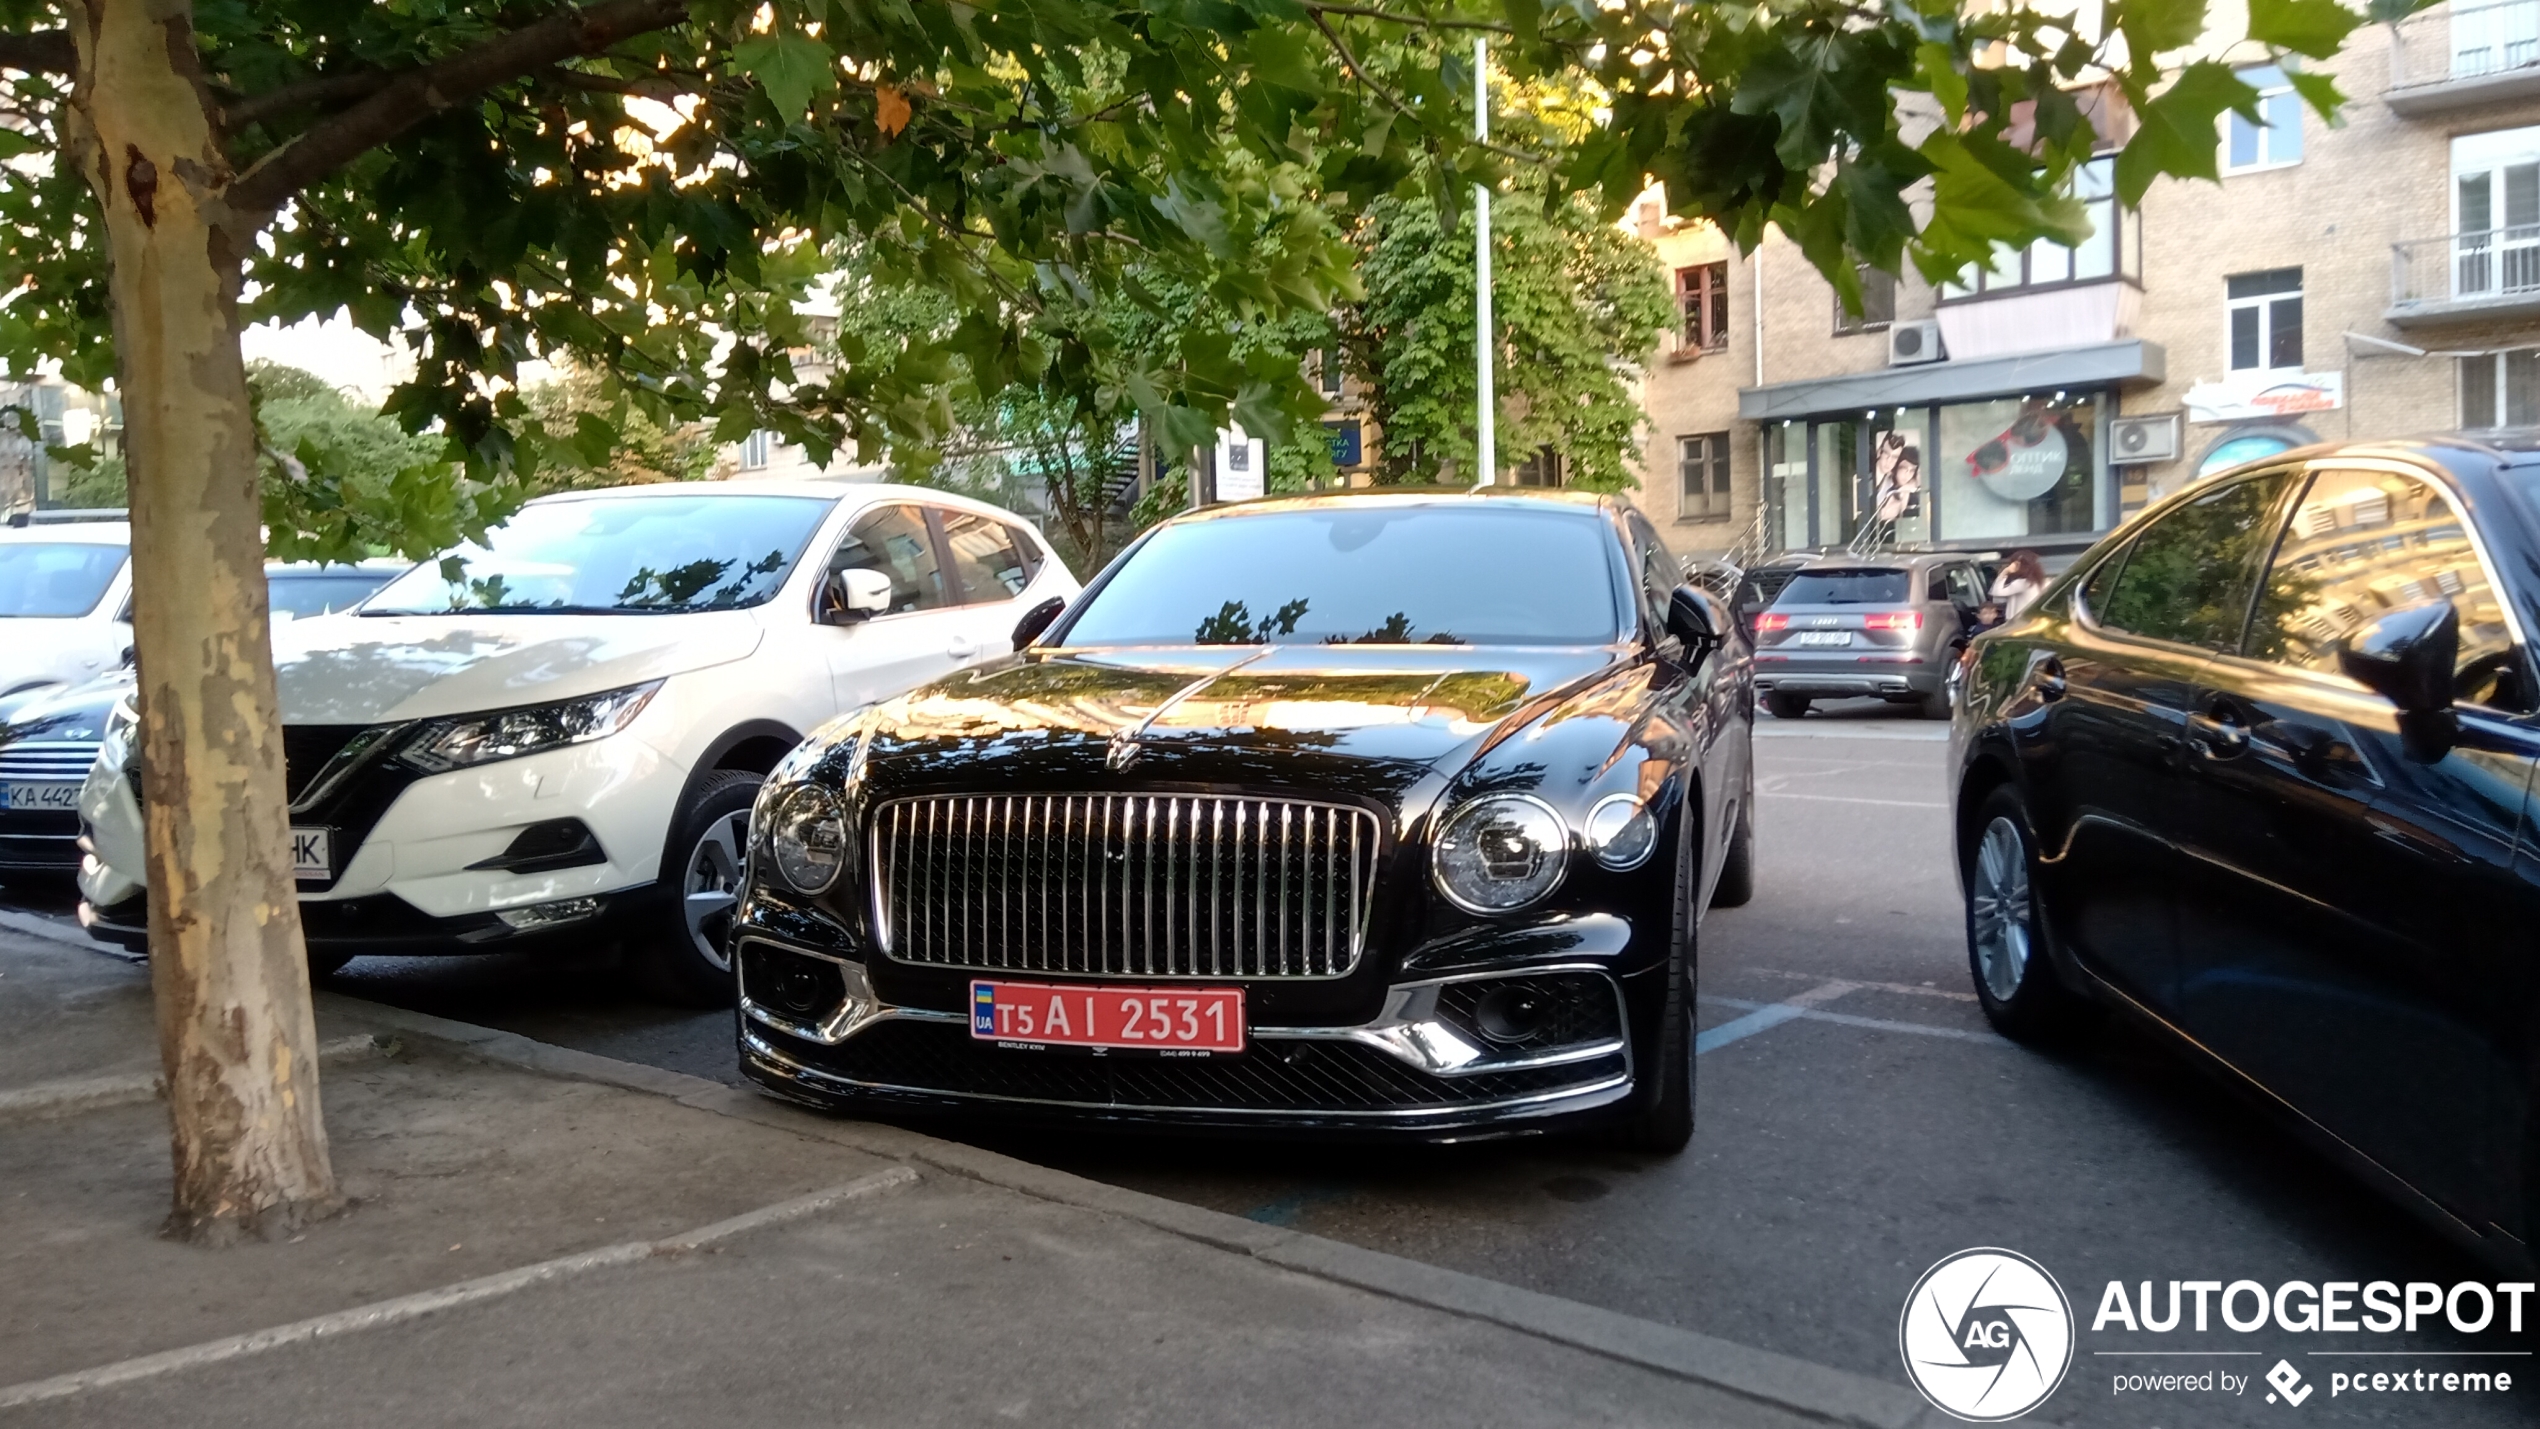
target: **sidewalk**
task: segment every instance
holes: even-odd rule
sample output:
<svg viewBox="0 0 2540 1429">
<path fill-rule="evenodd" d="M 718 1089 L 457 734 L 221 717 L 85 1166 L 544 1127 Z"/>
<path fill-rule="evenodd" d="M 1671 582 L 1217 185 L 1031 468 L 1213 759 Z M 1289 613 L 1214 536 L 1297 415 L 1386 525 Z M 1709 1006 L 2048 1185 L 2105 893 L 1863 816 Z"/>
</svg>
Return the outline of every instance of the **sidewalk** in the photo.
<svg viewBox="0 0 2540 1429">
<path fill-rule="evenodd" d="M 1936 1425 L 1950 1422 L 1905 1389 L 1448 1271 L 1104 1185 L 896 1128 L 817 1116 L 749 1092 L 332 995 L 320 995 L 323 1088 L 336 1165 L 354 1209 L 286 1242 L 207 1252 L 157 1239 L 168 1180 L 164 1111 L 146 1088 L 155 1060 L 145 971 L 81 949 L 0 929 L 0 1408 L 0 1425 L 329 1423 L 686 1425 L 704 1423 L 1294 1425 L 1374 1422 L 1472 1425 Z"/>
</svg>

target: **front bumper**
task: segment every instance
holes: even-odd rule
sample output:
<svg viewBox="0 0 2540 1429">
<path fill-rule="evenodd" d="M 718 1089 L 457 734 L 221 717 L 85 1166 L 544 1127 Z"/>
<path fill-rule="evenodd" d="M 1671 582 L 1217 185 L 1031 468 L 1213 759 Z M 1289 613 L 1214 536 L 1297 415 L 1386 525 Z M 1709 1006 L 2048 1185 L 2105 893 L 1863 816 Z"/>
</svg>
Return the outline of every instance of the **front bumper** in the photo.
<svg viewBox="0 0 2540 1429">
<path fill-rule="evenodd" d="M 385 956 L 430 956 L 586 948 L 594 932 L 623 925 L 647 889 L 641 888 L 548 906 L 554 920 L 520 927 L 491 912 L 435 918 L 392 894 L 337 900 L 300 900 L 304 944 L 313 952 Z M 136 952 L 147 952 L 148 895 L 137 893 L 118 903 L 103 906 L 83 898 L 77 917 L 92 936 Z"/>
<path fill-rule="evenodd" d="M 783 1096 L 839 1110 L 949 1113 L 1011 1121 L 1066 1121 L 1244 1134 L 1371 1135 L 1435 1140 L 1522 1134 L 1603 1118 L 1632 1094 L 1634 1064 L 1624 988 L 1605 965 L 1583 962 L 1529 964 L 1394 983 L 1377 1018 L 1352 1026 L 1254 1026 L 1242 1054 L 1198 1060 L 1020 1050 L 973 1037 L 961 1012 L 891 1005 L 875 996 L 860 963 L 746 933 L 738 945 L 741 986 L 740 1055 L 745 1075 Z M 1521 1043 L 1497 1042 L 1478 1031 L 1472 1010 L 1487 989 L 1515 980 L 1540 990 L 1555 1009 L 1543 1032 Z"/>
</svg>

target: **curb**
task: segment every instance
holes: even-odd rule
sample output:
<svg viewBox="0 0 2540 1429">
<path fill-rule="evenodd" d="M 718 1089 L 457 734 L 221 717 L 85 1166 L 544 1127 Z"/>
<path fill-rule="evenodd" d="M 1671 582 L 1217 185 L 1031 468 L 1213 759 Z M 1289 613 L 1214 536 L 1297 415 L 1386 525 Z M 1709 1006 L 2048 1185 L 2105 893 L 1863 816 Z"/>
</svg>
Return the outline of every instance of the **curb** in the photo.
<svg viewBox="0 0 2540 1429">
<path fill-rule="evenodd" d="M 1547 1340 L 1821 1421 L 1867 1429 L 1931 1429 L 1955 1423 L 1906 1387 L 1475 1276 L 1122 1188 L 899 1127 L 833 1118 L 753 1090 L 543 1043 L 525 1036 L 322 992 L 320 1007 L 498 1064 L 660 1095 L 684 1106 L 818 1138 L 1045 1200 L 1122 1218 L 1288 1270 Z"/>
<path fill-rule="evenodd" d="M 58 1118 L 90 1111 L 159 1100 L 165 1095 L 165 1081 L 159 1073 L 140 1072 L 44 1083 L 16 1090 L 0 1091 L 0 1124 Z M 337 1066 L 382 1055 L 391 1050 L 376 1035 L 360 1034 L 320 1045 L 317 1055 L 321 1066 Z"/>
</svg>

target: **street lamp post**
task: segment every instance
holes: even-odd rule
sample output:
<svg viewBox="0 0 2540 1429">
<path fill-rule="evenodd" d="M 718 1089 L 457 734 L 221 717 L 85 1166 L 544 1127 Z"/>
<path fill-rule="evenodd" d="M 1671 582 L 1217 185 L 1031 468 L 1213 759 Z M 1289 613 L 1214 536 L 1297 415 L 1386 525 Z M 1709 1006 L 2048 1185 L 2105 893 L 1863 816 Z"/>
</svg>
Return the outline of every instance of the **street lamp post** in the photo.
<svg viewBox="0 0 2540 1429">
<path fill-rule="evenodd" d="M 1496 475 L 1491 246 L 1491 190 L 1488 183 L 1475 184 L 1475 211 L 1478 411 L 1477 416 L 1477 486 L 1493 485 Z M 1476 140 L 1488 140 L 1487 41 L 1477 37 L 1474 43 Z"/>
</svg>

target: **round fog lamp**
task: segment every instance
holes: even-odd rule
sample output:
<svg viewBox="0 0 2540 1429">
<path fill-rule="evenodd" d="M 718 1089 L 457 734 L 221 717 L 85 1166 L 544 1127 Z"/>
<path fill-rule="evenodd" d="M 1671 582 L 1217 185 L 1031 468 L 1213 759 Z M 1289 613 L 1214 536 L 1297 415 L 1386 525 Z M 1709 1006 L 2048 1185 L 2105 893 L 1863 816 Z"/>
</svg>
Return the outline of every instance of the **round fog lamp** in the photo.
<svg viewBox="0 0 2540 1429">
<path fill-rule="evenodd" d="M 821 786 L 805 784 L 782 794 L 770 815 L 769 849 L 777 872 L 786 884 L 803 895 L 823 893 L 836 882 L 845 862 L 846 836 L 845 820 L 834 797 Z"/>
<path fill-rule="evenodd" d="M 1567 828 L 1551 807 L 1532 796 L 1505 794 L 1475 798 L 1451 812 L 1440 825 L 1433 851 L 1433 879 L 1441 894 L 1460 909 L 1477 914 L 1505 913 L 1522 908 L 1546 896 L 1561 879 L 1567 855 Z"/>
<path fill-rule="evenodd" d="M 1648 859 L 1658 840 L 1655 820 L 1636 796 L 1617 793 L 1598 802 L 1591 810 L 1584 826 L 1584 838 L 1599 864 L 1610 870 L 1622 871 L 1638 867 Z"/>
</svg>

